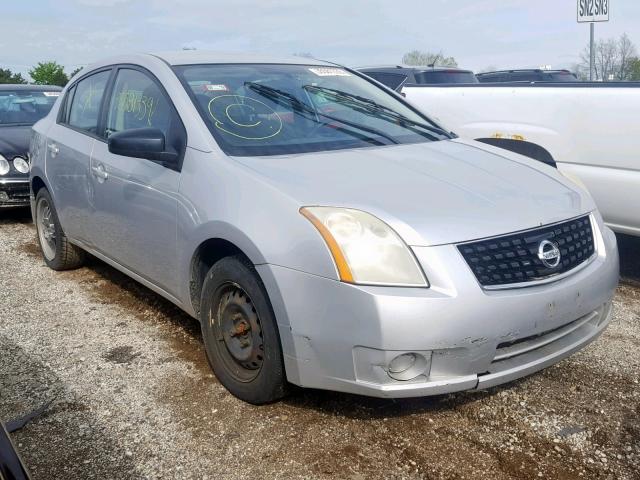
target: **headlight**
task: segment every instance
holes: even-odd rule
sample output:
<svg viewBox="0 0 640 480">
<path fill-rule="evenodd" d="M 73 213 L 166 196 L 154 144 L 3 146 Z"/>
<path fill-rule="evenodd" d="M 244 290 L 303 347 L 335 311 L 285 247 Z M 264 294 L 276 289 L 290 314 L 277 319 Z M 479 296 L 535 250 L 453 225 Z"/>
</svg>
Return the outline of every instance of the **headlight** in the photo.
<svg viewBox="0 0 640 480">
<path fill-rule="evenodd" d="M 386 224 L 372 215 L 359 210 L 329 207 L 304 207 L 299 211 L 316 227 L 326 243 L 334 259 L 340 279 L 347 283 L 427 287 L 428 283 L 412 252 L 399 236 Z"/>
<path fill-rule="evenodd" d="M 8 173 L 10 169 L 10 165 L 8 161 L 1 154 L 0 157 L 0 176 Z"/>
<path fill-rule="evenodd" d="M 14 167 L 18 172 L 23 173 L 28 173 L 30 169 L 29 163 L 23 158 L 21 157 L 16 157 L 13 159 L 13 163 Z"/>
</svg>

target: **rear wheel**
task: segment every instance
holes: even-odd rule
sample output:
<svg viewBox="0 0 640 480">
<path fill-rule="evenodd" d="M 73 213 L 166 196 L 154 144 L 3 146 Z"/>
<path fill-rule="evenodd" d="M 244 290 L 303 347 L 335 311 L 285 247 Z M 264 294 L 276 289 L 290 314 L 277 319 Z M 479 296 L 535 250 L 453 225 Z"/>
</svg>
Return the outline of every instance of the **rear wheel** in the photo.
<svg viewBox="0 0 640 480">
<path fill-rule="evenodd" d="M 44 188 L 41 188 L 36 196 L 34 221 L 37 229 L 37 238 L 45 261 L 48 266 L 55 270 L 66 270 L 76 268 L 83 264 L 85 257 L 85 252 L 78 247 L 69 242 L 60 225 L 52 200 L 48 191 Z"/>
<path fill-rule="evenodd" d="M 206 277 L 203 289 L 201 305 L 201 322 L 204 341 L 208 359 L 219 381 L 235 396 L 245 401 L 255 404 L 262 404 L 274 401 L 284 396 L 287 388 L 283 364 L 283 359 L 275 317 L 263 285 L 253 266 L 242 256 L 226 257 L 213 265 Z"/>
</svg>

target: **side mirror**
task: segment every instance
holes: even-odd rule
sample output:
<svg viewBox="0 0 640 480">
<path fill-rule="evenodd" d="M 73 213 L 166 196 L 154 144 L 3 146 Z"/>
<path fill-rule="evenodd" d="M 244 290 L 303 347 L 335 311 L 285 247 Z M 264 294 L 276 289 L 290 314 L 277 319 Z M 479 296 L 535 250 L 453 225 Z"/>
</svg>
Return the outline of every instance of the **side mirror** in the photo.
<svg viewBox="0 0 640 480">
<path fill-rule="evenodd" d="M 114 133 L 108 137 L 108 148 L 111 153 L 119 155 L 140 158 L 171 164 L 177 162 L 178 153 L 166 150 L 164 133 L 160 130 L 155 128 L 139 128 Z"/>
</svg>

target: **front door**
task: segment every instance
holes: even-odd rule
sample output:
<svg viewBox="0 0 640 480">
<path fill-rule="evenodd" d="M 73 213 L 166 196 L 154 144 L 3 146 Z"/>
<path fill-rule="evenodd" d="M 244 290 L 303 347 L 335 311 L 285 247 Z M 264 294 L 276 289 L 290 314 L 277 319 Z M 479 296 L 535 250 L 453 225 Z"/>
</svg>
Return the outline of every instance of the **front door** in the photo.
<svg viewBox="0 0 640 480">
<path fill-rule="evenodd" d="M 177 292 L 176 270 L 177 220 L 177 195 L 181 173 L 150 160 L 113 154 L 109 152 L 107 142 L 96 142 L 91 159 L 94 212 L 91 219 L 92 242 L 100 252 L 172 294 Z M 182 125 L 176 111 L 165 93 L 154 79 L 145 71 L 132 68 L 119 68 L 110 98 L 106 101 L 105 139 L 115 132 L 140 128 L 156 128 L 162 130 L 169 144 L 175 129 Z"/>
</svg>

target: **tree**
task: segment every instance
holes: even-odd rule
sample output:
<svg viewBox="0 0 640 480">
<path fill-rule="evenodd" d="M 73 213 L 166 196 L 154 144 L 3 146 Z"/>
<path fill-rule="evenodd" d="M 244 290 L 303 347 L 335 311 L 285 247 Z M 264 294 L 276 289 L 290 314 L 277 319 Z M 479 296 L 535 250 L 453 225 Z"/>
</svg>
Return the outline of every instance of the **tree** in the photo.
<svg viewBox="0 0 640 480">
<path fill-rule="evenodd" d="M 458 65 L 456 61 L 453 57 L 446 57 L 441 51 L 437 53 L 418 51 L 420 50 L 414 50 L 404 54 L 402 58 L 402 63 L 409 66 L 428 66 L 432 65 L 434 66 L 457 67 Z"/>
<path fill-rule="evenodd" d="M 636 81 L 640 81 L 640 58 L 636 57 L 630 60 L 629 75 L 629 80 Z"/>
<path fill-rule="evenodd" d="M 626 33 L 618 39 L 612 38 L 599 40 L 594 43 L 594 80 L 608 81 L 613 80 L 630 80 L 633 59 L 637 58 L 637 51 L 635 46 Z M 578 65 L 577 71 L 579 78 L 589 77 L 589 47 L 587 46 L 580 55 L 581 61 Z"/>
<path fill-rule="evenodd" d="M 84 68 L 82 67 L 78 67 L 72 71 L 69 75 L 68 78 L 70 79 L 72 78 Z"/>
<path fill-rule="evenodd" d="M 29 73 L 35 84 L 44 85 L 52 85 L 65 86 L 69 79 L 65 73 L 63 66 L 54 61 L 49 61 L 47 62 L 39 62 Z"/>
<path fill-rule="evenodd" d="M 20 73 L 14 73 L 9 69 L 4 69 L 0 68 L 0 84 L 23 84 L 27 83 Z"/>
<path fill-rule="evenodd" d="M 635 46 L 626 33 L 624 33 L 620 38 L 618 42 L 618 57 L 617 80 L 628 80 L 631 69 L 631 61 L 635 58 L 637 58 L 637 51 Z"/>
</svg>

